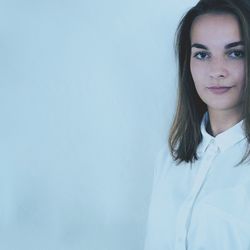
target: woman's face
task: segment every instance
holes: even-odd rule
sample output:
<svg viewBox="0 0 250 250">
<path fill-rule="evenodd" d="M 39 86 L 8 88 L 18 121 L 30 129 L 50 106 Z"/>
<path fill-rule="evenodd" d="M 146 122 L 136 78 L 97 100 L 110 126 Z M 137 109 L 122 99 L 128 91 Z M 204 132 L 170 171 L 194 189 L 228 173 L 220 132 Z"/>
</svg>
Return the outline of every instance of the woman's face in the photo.
<svg viewBox="0 0 250 250">
<path fill-rule="evenodd" d="M 203 102 L 207 104 L 209 112 L 215 110 L 229 110 L 239 112 L 242 106 L 242 94 L 245 81 L 245 68 L 244 45 L 241 37 L 239 25 L 237 20 L 233 15 L 227 14 L 205 14 L 197 17 L 194 21 L 191 28 L 191 53 L 190 66 L 191 72 L 196 89 Z"/>
</svg>

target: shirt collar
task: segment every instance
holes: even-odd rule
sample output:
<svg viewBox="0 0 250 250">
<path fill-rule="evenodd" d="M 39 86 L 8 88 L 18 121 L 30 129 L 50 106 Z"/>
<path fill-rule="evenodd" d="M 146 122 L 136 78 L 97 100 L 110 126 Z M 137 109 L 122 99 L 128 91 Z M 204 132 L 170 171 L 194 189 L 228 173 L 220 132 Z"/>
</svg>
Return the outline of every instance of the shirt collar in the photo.
<svg viewBox="0 0 250 250">
<path fill-rule="evenodd" d="M 214 136 L 210 135 L 206 130 L 206 126 L 208 122 L 209 119 L 208 112 L 206 112 L 203 117 L 201 124 L 202 141 L 198 148 L 198 153 L 204 153 L 211 142 L 215 142 L 215 143 L 218 147 L 221 153 L 227 149 L 232 146 L 246 137 L 244 132 L 243 123 L 243 119 L 232 127 L 214 137 Z"/>
</svg>

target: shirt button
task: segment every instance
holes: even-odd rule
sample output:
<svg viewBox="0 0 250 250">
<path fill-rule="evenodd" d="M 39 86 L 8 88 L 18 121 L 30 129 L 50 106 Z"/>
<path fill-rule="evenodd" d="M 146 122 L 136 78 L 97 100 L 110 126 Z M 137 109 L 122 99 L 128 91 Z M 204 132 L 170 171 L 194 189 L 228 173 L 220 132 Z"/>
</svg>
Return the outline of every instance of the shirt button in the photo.
<svg viewBox="0 0 250 250">
<path fill-rule="evenodd" d="M 210 142 L 210 145 L 214 145 L 215 144 L 215 140 L 213 138 Z"/>
</svg>

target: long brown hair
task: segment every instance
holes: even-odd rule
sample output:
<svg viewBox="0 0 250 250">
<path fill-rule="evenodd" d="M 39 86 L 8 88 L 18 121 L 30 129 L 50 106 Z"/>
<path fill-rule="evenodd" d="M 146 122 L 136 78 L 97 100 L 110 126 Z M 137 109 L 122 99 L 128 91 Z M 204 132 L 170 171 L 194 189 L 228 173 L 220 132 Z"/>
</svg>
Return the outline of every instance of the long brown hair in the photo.
<svg viewBox="0 0 250 250">
<path fill-rule="evenodd" d="M 176 33 L 175 45 L 178 64 L 178 89 L 177 106 L 172 126 L 170 130 L 169 139 L 169 145 L 172 156 L 178 163 L 183 162 L 192 162 L 198 159 L 197 153 L 197 149 L 202 140 L 202 136 L 200 128 L 201 121 L 204 114 L 207 110 L 207 106 L 201 99 L 197 93 L 190 70 L 190 59 L 191 49 L 190 32 L 193 21 L 198 16 L 209 13 L 219 13 L 217 14 L 228 13 L 234 15 L 238 20 L 241 31 L 242 38 L 245 44 L 246 81 L 243 99 L 243 113 L 245 134 L 249 143 L 250 143 L 250 85 L 249 81 L 250 77 L 250 72 L 249 70 L 250 64 L 249 60 L 250 56 L 250 1 L 246 0 L 200 0 L 197 4 L 186 13 L 179 23 Z M 247 146 L 246 152 L 241 162 L 247 159 L 250 154 L 250 150 Z"/>
</svg>

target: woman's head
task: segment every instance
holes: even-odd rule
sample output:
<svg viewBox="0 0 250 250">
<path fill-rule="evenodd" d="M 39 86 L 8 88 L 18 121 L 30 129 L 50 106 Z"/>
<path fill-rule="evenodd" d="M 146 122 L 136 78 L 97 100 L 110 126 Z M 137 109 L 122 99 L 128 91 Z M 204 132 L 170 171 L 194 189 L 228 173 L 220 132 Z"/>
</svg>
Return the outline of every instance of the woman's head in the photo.
<svg viewBox="0 0 250 250">
<path fill-rule="evenodd" d="M 208 13 L 196 17 L 192 24 L 190 35 L 191 48 L 190 63 L 190 72 L 197 92 L 201 100 L 206 104 L 209 114 L 221 112 L 221 111 L 229 113 L 232 118 L 236 120 L 240 119 L 242 114 L 243 100 L 242 101 L 245 84 L 245 55 L 244 42 L 242 39 L 239 23 L 237 19 L 234 15 L 225 13 L 216 14 L 212 13 Z"/>
<path fill-rule="evenodd" d="M 169 142 L 172 153 L 176 160 L 189 162 L 197 159 L 196 150 L 202 139 L 200 128 L 200 123 L 204 113 L 208 110 L 215 108 L 221 108 L 219 109 L 234 107 L 242 111 L 242 114 L 245 119 L 246 133 L 250 141 L 250 85 L 249 81 L 250 53 L 250 2 L 246 0 L 200 0 L 195 6 L 188 11 L 182 19 L 178 27 L 176 35 L 176 52 L 178 60 L 179 80 L 179 87 L 178 102 L 176 114 L 170 133 Z M 229 92 L 221 98 L 212 98 L 221 92 L 225 91 Z M 218 90 L 215 87 L 226 87 Z"/>
</svg>

